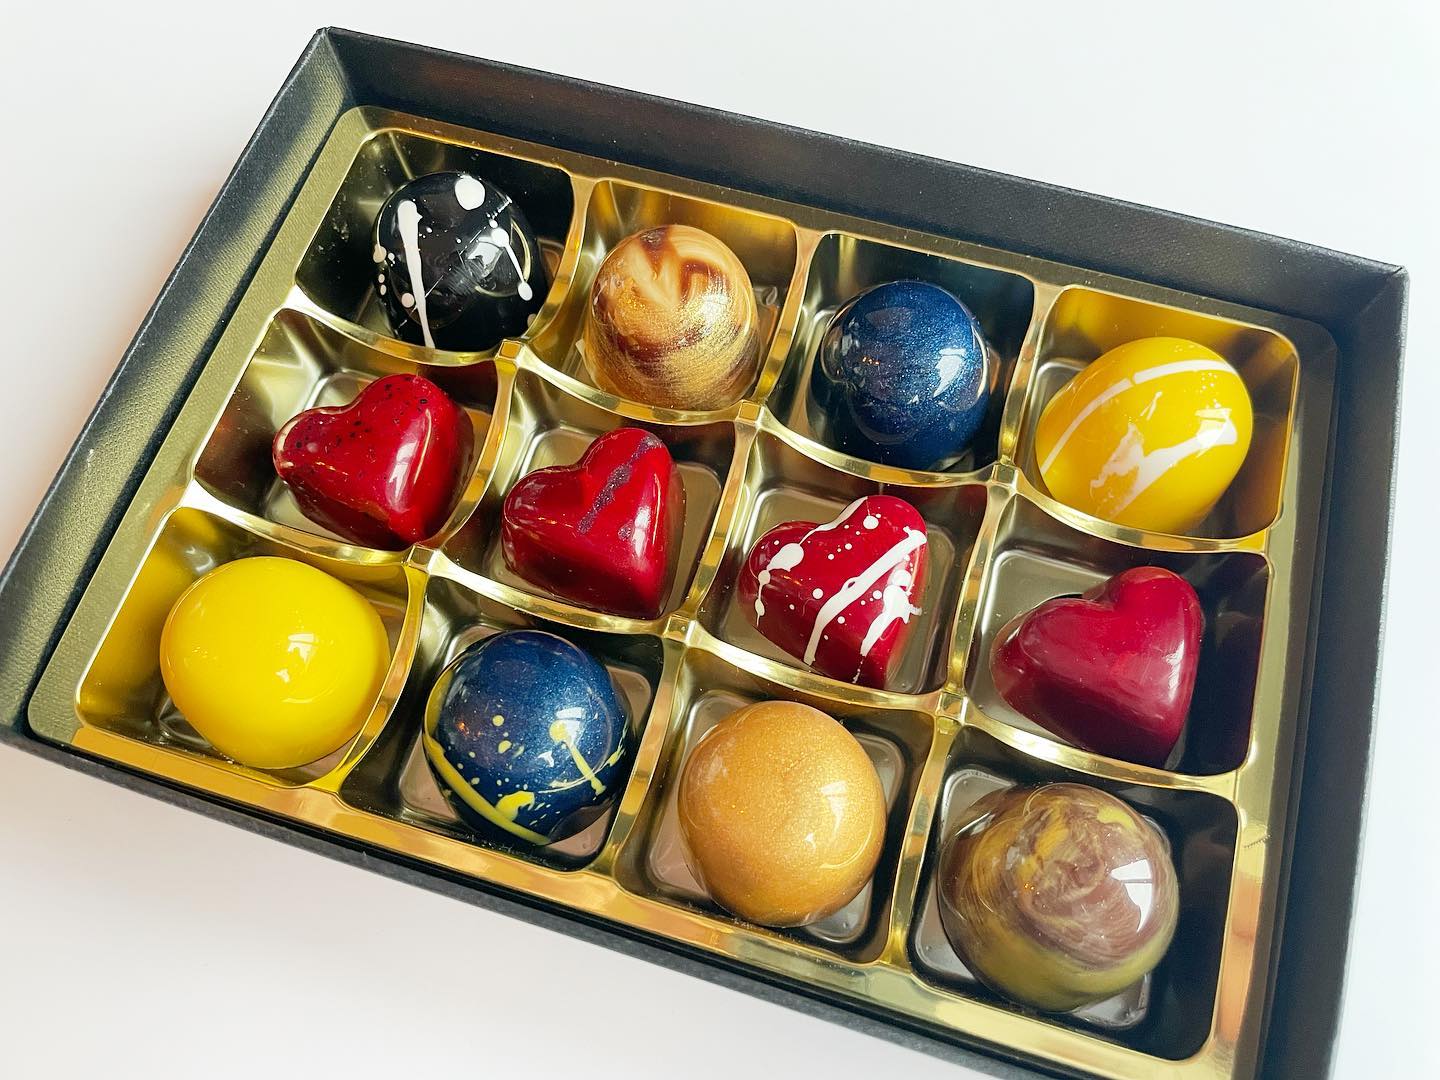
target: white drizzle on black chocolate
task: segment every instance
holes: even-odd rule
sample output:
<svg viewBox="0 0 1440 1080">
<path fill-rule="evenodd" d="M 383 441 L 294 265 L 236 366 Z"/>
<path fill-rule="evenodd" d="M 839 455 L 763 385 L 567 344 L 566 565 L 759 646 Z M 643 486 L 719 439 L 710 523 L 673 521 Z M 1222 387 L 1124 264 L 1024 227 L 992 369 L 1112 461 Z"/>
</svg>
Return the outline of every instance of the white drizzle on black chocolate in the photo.
<svg viewBox="0 0 1440 1080">
<path fill-rule="evenodd" d="M 418 230 L 420 215 L 414 201 L 407 199 L 401 201 L 396 208 L 396 220 L 404 248 L 406 264 L 410 277 L 415 311 L 421 326 L 425 346 L 433 349 L 435 345 L 427 316 L 425 290 L 419 247 Z"/>
<path fill-rule="evenodd" d="M 454 187 L 455 196 L 458 204 L 465 210 L 474 210 L 483 205 L 486 195 L 486 190 L 482 182 L 475 177 L 468 174 L 463 174 L 456 179 Z"/>
<path fill-rule="evenodd" d="M 518 280 L 517 293 L 521 298 L 528 301 L 533 298 L 533 291 L 527 280 L 526 275 L 512 246 L 510 232 L 497 226 L 493 218 L 490 237 L 493 242 L 504 249 L 510 260 L 516 272 Z"/>
<path fill-rule="evenodd" d="M 376 220 L 374 257 L 377 273 L 373 288 L 396 335 L 431 348 L 468 350 L 492 348 L 502 337 L 523 333 L 537 314 L 537 301 L 548 279 L 543 262 L 539 262 L 539 244 L 520 209 L 505 192 L 468 172 L 446 171 L 415 177 L 393 193 Z"/>
</svg>

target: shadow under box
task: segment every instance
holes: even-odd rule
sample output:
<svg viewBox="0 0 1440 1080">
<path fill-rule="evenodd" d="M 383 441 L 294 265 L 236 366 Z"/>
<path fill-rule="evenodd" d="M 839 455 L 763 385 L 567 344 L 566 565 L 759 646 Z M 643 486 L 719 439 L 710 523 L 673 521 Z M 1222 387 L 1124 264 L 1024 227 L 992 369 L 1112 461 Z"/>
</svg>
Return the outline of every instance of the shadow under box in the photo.
<svg viewBox="0 0 1440 1080">
<path fill-rule="evenodd" d="M 849 904 L 831 916 L 806 926 L 767 931 L 830 950 L 860 963 L 873 959 L 882 952 L 888 935 L 891 897 L 912 800 L 933 736 L 933 722 L 928 713 L 847 706 L 787 690 L 735 667 L 703 649 L 688 650 L 678 673 L 675 701 L 676 717 L 639 820 L 621 854 L 616 873 L 625 887 L 642 895 L 658 896 L 670 903 L 740 922 L 713 902 L 687 865 L 677 814 L 678 787 L 685 760 L 701 737 L 734 711 L 761 700 L 795 700 L 816 708 L 837 719 L 856 737 L 876 767 L 885 795 L 887 814 L 885 841 L 874 877 Z M 785 807 L 774 807 L 777 816 L 785 814 Z"/>
<path fill-rule="evenodd" d="M 1062 292 L 1049 313 L 1041 334 L 1035 369 L 1028 387 L 1016 458 L 1029 482 L 1041 492 L 1047 492 L 1036 458 L 1035 432 L 1045 407 L 1067 382 L 1098 357 L 1121 344 L 1152 336 L 1178 337 L 1201 344 L 1220 354 L 1237 370 L 1250 395 L 1254 418 L 1251 445 L 1241 469 L 1208 516 L 1189 535 L 1226 539 L 1247 536 L 1269 527 L 1279 514 L 1300 361 L 1294 345 L 1280 334 L 1255 326 L 1074 286 Z"/>
<path fill-rule="evenodd" d="M 253 556 L 282 556 L 312 565 L 358 590 L 375 609 L 385 627 L 392 665 L 405 619 L 409 589 L 405 568 L 397 562 L 367 565 L 303 552 L 251 534 L 230 523 L 198 510 L 183 508 L 170 514 L 131 584 L 79 686 L 77 708 L 81 722 L 145 743 L 185 751 L 226 764 L 229 768 L 291 786 L 301 786 L 322 777 L 343 759 L 351 744 L 322 759 L 291 769 L 257 770 L 235 764 L 218 752 L 186 722 L 167 695 L 160 673 L 160 638 L 167 616 L 182 593 L 199 578 L 223 564 Z"/>
<path fill-rule="evenodd" d="M 962 483 L 927 485 L 878 484 L 820 463 L 764 429 L 758 433 L 747 463 L 746 495 L 737 511 L 743 524 L 732 530 L 730 545 L 698 612 L 702 626 L 712 635 L 745 650 L 799 669 L 802 662 L 779 649 L 753 626 L 737 596 L 736 581 L 753 544 L 776 525 L 795 520 L 822 522 L 833 520 L 852 501 L 869 495 L 888 494 L 912 503 L 926 521 L 928 562 L 925 591 L 889 691 L 920 695 L 940 688 L 946 682 L 958 596 L 986 508 L 987 492 L 983 485 Z"/>
<path fill-rule="evenodd" d="M 1091 536 L 1062 523 L 1019 494 L 1004 509 L 993 556 L 981 589 L 977 627 L 966 662 L 966 689 L 984 714 L 1027 732 L 1060 742 L 1059 738 L 1009 707 L 994 688 L 989 662 L 992 646 L 1001 629 L 1012 619 L 1054 597 L 1080 595 L 1114 575 L 1136 566 L 1159 565 L 1184 577 L 1198 592 L 1205 618 L 1195 692 L 1186 724 L 1167 764 L 1173 771 L 1201 775 L 1231 771 L 1245 760 L 1251 741 L 1252 717 L 1269 574 L 1265 557 L 1252 553 L 1195 554 L 1162 552 L 1132 547 Z"/>
<path fill-rule="evenodd" d="M 602 181 L 594 187 L 588 206 L 578 263 L 569 289 L 556 315 L 537 331 L 528 343 L 547 366 L 591 386 L 595 386 L 581 355 L 581 341 L 593 279 L 608 252 L 622 240 L 640 230 L 670 224 L 688 225 L 708 232 L 730 247 L 745 267 L 755 291 L 761 334 L 755 372 L 761 370 L 794 274 L 798 247 L 794 227 L 786 220 L 732 206 L 618 181 Z"/>
<path fill-rule="evenodd" d="M 540 588 L 514 574 L 505 562 L 501 542 L 501 518 L 504 500 L 515 483 L 533 471 L 550 466 L 575 464 L 594 440 L 605 433 L 624 427 L 640 427 L 656 435 L 666 446 L 676 464 L 686 496 L 685 519 L 675 573 L 662 616 L 678 608 L 684 601 L 700 554 L 708 537 L 735 452 L 735 426 L 727 421 L 688 425 L 653 424 L 633 421 L 577 398 L 535 373 L 521 369 L 516 376 L 503 443 L 484 497 L 466 522 L 442 548 L 460 567 L 534 595 Z"/>
<path fill-rule="evenodd" d="M 388 374 L 418 373 L 436 383 L 465 408 L 474 429 L 474 458 L 477 462 L 489 427 L 496 394 L 496 374 L 490 362 L 444 367 L 419 365 L 378 352 L 297 311 L 285 309 L 276 316 L 251 359 L 196 463 L 195 477 L 211 493 L 233 507 L 277 523 L 343 542 L 349 542 L 304 516 L 288 486 L 277 477 L 270 452 L 276 432 L 295 415 L 310 408 L 348 405 L 371 382 Z"/>
<path fill-rule="evenodd" d="M 972 727 L 962 728 L 950 753 L 918 893 L 918 907 L 912 930 L 911 953 L 919 975 L 929 982 L 1014 1011 L 1034 1015 L 1035 1011 L 1011 1001 L 978 981 L 951 945 L 942 925 L 935 877 L 941 852 L 962 823 L 965 810 L 987 793 L 1019 784 L 1065 782 L 1100 787 L 1130 804 L 1165 835 L 1177 873 L 1181 909 L 1174 938 L 1164 958 L 1151 973 L 1116 995 L 1066 1014 L 1040 1014 L 1055 1024 L 1089 1031 L 1154 1056 L 1178 1060 L 1191 1055 L 1202 1046 L 1211 1028 L 1238 824 L 1232 805 L 1208 793 L 1109 784 L 1026 756 Z"/>
<path fill-rule="evenodd" d="M 552 283 L 565 246 L 575 207 L 572 180 L 563 170 L 524 159 L 481 150 L 401 131 L 381 130 L 362 145 L 298 268 L 297 283 L 311 300 L 334 315 L 389 337 L 391 329 L 374 290 L 375 274 L 373 224 L 387 198 L 409 180 L 435 172 L 455 170 L 468 172 L 508 193 L 523 212 L 538 239 Z"/>
<path fill-rule="evenodd" d="M 997 368 L 993 375 L 994 387 L 985 420 L 968 450 L 942 468 L 946 471 L 971 471 L 991 463 L 997 456 L 997 437 L 1004 401 L 1015 362 L 1034 313 L 1034 286 L 1027 278 L 979 265 L 841 233 L 830 233 L 821 238 L 812 258 L 800 317 L 785 365 L 769 398 L 769 408 L 791 431 L 829 447 L 830 443 L 818 434 L 808 392 L 819 345 L 834 314 L 851 299 L 871 286 L 913 278 L 943 287 L 966 305 L 981 325 L 991 357 Z"/>
<path fill-rule="evenodd" d="M 623 793 L 661 676 L 664 650 L 658 637 L 594 633 L 563 627 L 521 614 L 504 605 L 488 600 L 445 578 L 432 578 L 428 584 L 416 659 L 391 719 L 374 745 L 341 785 L 340 796 L 349 804 L 364 811 L 417 826 L 457 840 L 503 851 L 561 869 L 577 869 L 590 861 L 602 849 Z M 445 667 L 471 645 L 503 630 L 528 629 L 544 630 L 563 637 L 592 655 L 606 667 L 626 707 L 633 748 L 616 788 L 616 798 L 601 816 L 577 834 L 543 848 L 507 843 L 489 835 L 481 836 L 455 813 L 431 771 L 421 741 L 423 716 L 431 689 Z"/>
</svg>

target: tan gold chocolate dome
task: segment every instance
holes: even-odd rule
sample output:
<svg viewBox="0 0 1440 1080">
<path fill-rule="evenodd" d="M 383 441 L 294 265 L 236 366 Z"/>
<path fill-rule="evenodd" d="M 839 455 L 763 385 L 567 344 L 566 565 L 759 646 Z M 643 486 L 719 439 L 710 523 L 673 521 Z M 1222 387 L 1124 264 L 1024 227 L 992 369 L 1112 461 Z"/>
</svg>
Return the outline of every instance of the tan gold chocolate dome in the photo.
<svg viewBox="0 0 1440 1080">
<path fill-rule="evenodd" d="M 602 263 L 593 282 L 584 330 L 584 358 L 592 377 L 601 389 L 654 406 L 679 410 L 705 410 L 725 407 L 742 397 L 755 375 L 759 346 L 758 314 L 753 288 L 745 268 L 733 251 L 711 234 L 689 226 L 669 225 L 634 233 L 615 246 Z"/>
<path fill-rule="evenodd" d="M 1077 784 L 1053 784 L 998 791 L 978 801 L 941 859 L 939 889 L 942 920 L 953 946 L 978 976 L 1012 998 L 1046 1011 L 1068 1011 L 1115 994 L 1148 973 L 1162 958 L 1173 936 L 1178 912 L 1178 886 L 1166 842 L 1156 830 L 1125 803 L 1097 789 Z"/>
<path fill-rule="evenodd" d="M 700 739 L 685 764 L 678 796 L 679 819 L 691 868 L 719 904 L 744 919 L 770 926 L 797 926 L 826 917 L 850 902 L 872 877 L 882 847 L 885 824 L 885 798 L 875 767 L 858 741 L 838 722 L 816 709 L 798 703 L 771 701 L 754 703 L 733 713 Z"/>
</svg>

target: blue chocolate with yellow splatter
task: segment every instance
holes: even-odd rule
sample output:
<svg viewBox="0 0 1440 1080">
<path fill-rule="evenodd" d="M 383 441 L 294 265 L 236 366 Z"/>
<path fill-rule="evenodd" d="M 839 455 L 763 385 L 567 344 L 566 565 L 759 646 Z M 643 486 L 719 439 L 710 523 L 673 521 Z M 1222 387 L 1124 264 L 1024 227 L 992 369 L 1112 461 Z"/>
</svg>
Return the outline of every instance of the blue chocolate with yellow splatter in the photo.
<svg viewBox="0 0 1440 1080">
<path fill-rule="evenodd" d="M 591 823 L 616 796 L 624 778 L 628 743 L 626 710 L 606 669 L 589 654 L 562 637 L 542 631 L 522 630 L 499 633 L 469 648 L 444 671 L 432 691 L 424 739 L 427 760 L 453 804 L 465 819 L 486 831 L 539 846 L 569 837 Z"/>
</svg>

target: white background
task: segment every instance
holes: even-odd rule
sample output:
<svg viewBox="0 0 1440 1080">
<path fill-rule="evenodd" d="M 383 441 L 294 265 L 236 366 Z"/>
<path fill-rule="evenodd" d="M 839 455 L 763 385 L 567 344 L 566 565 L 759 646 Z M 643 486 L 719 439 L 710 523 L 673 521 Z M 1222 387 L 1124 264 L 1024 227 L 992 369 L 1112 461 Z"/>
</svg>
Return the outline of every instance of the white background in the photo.
<svg viewBox="0 0 1440 1080">
<path fill-rule="evenodd" d="M 8 552 L 198 220 L 313 29 L 328 22 L 611 83 L 1152 204 L 1408 265 L 1413 275 L 1403 447 L 1382 704 L 1359 905 L 1337 1076 L 1437 1075 L 1437 753 L 1434 681 L 1437 406 L 1437 192 L 1437 20 L 1430 3 L 1001 4 L 831 4 L 806 14 L 777 3 L 307 3 L 281 4 L 44 4 L 7 5 L 0 31 L 0 87 L 6 107 L 0 167 L 0 554 Z M 941 1063 L 729 991 L 291 849 L 0 747 L 0 1076 L 332 1077 L 585 1075 L 960 1076 Z"/>
</svg>

